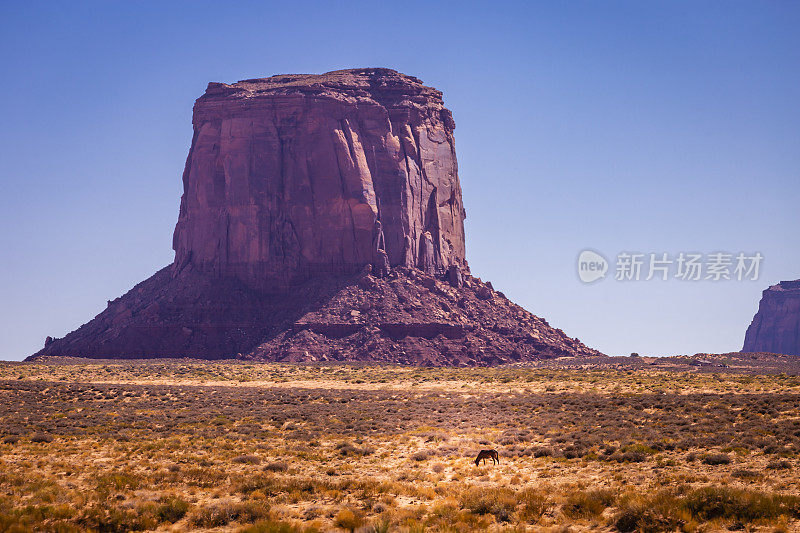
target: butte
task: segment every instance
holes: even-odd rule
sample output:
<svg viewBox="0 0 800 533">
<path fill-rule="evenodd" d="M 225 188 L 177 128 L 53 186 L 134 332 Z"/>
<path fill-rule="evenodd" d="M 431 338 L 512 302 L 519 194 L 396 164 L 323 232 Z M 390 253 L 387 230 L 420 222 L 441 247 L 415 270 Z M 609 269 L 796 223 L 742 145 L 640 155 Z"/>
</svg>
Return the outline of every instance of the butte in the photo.
<svg viewBox="0 0 800 533">
<path fill-rule="evenodd" d="M 183 193 L 173 241 L 175 261 L 112 302 L 95 318 L 62 338 L 48 338 L 43 349 L 33 356 L 66 356 L 100 358 L 237 358 L 271 361 L 363 361 L 431 365 L 484 365 L 530 361 L 549 357 L 602 355 L 514 303 L 471 273 L 465 256 L 464 210 L 454 142 L 455 123 L 439 92 L 417 79 L 383 67 L 337 71 L 319 75 L 281 75 L 232 83 L 210 83 L 193 108 L 193 136 L 183 175 Z"/>
</svg>

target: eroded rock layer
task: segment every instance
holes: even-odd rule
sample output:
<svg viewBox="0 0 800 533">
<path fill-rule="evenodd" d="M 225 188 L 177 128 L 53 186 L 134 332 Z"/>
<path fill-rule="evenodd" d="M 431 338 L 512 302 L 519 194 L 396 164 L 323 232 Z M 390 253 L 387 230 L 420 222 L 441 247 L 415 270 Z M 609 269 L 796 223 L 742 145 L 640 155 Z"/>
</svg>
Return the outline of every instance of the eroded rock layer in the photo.
<svg viewBox="0 0 800 533">
<path fill-rule="evenodd" d="M 114 301 L 94 319 L 62 339 L 51 340 L 37 355 L 66 355 L 79 357 L 118 358 L 192 357 L 209 359 L 240 358 L 259 360 L 303 362 L 324 361 L 367 361 L 430 365 L 488 365 L 562 356 L 591 356 L 600 354 L 512 302 L 483 281 L 465 274 L 461 287 L 455 288 L 448 282 L 414 268 L 396 267 L 387 277 L 379 278 L 366 271 L 355 275 L 315 277 L 295 287 L 291 293 L 276 294 L 255 289 L 234 278 L 222 279 L 189 267 L 175 277 L 168 266 Z"/>
<path fill-rule="evenodd" d="M 763 291 L 758 310 L 747 330 L 742 352 L 762 352 L 793 355 L 800 355 L 800 280 L 793 281 L 783 281 Z"/>
</svg>

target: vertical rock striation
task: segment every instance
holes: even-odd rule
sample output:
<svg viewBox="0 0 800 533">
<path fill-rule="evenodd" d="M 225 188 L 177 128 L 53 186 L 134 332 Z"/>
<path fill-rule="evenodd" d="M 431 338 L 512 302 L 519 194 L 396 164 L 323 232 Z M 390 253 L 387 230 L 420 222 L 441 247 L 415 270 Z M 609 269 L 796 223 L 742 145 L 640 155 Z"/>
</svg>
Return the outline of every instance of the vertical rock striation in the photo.
<svg viewBox="0 0 800 533">
<path fill-rule="evenodd" d="M 464 212 L 455 154 L 452 113 L 443 106 L 441 91 L 423 85 L 418 79 L 387 69 L 358 69 L 318 75 L 286 75 L 241 81 L 230 85 L 212 82 L 194 106 L 194 134 L 183 178 L 184 188 L 179 218 L 174 234 L 175 266 L 179 270 L 190 264 L 199 270 L 224 277 L 233 276 L 254 287 L 279 289 L 313 275 L 353 273 L 367 264 L 384 263 L 384 254 L 390 266 L 420 267 L 432 273 L 444 273 L 451 265 L 465 266 Z"/>
<path fill-rule="evenodd" d="M 783 281 L 763 291 L 758 310 L 746 332 L 743 352 L 763 352 L 794 355 L 800 355 L 800 280 L 793 281 Z"/>
<path fill-rule="evenodd" d="M 173 241 L 175 262 L 143 281 L 79 329 L 59 339 L 49 338 L 37 356 L 52 355 L 105 358 L 192 357 L 212 359 L 233 357 L 285 361 L 355 360 L 436 365 L 486 365 L 558 356 L 591 356 L 600 354 L 508 300 L 491 285 L 471 276 L 465 259 L 464 212 L 453 137 L 454 122 L 438 90 L 423 85 L 418 79 L 387 69 L 355 69 L 316 75 L 286 75 L 241 81 L 233 84 L 211 83 L 194 106 L 192 141 L 183 176 L 184 191 Z"/>
</svg>

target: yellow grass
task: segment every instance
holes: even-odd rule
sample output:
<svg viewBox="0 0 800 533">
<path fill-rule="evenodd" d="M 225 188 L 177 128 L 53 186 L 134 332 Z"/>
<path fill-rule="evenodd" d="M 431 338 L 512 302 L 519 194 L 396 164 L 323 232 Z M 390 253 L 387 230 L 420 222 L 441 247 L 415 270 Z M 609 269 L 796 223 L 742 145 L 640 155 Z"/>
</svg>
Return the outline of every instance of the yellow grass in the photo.
<svg viewBox="0 0 800 533">
<path fill-rule="evenodd" d="M 800 379 L 795 376 L 618 370 L 613 369 L 505 368 L 474 369 L 176 362 L 155 361 L 88 364 L 0 364 L 0 531 L 162 530 L 267 531 L 369 531 L 572 530 L 714 531 L 731 529 L 799 531 L 800 509 L 797 464 L 800 441 Z M 475 466 L 472 459 L 484 447 L 500 451 L 500 465 Z"/>
</svg>

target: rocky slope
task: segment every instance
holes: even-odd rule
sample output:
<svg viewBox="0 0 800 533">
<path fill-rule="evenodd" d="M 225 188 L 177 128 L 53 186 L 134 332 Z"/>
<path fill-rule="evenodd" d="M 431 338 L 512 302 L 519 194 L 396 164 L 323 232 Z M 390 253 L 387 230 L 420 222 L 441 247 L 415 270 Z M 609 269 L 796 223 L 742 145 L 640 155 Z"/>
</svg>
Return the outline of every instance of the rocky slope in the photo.
<svg viewBox="0 0 800 533">
<path fill-rule="evenodd" d="M 746 332 L 743 352 L 762 352 L 793 355 L 800 355 L 800 280 L 783 281 L 763 291 L 758 310 Z"/>
<path fill-rule="evenodd" d="M 190 267 L 174 278 L 168 266 L 112 303 L 100 315 L 63 339 L 51 340 L 38 355 L 64 355 L 103 358 L 137 358 L 190 357 L 214 359 L 234 357 L 275 361 L 366 361 L 434 365 L 487 365 L 563 356 L 586 356 L 601 355 L 508 300 L 505 296 L 477 278 L 466 275 L 460 288 L 414 268 L 396 267 L 384 279 L 372 275 L 368 266 L 359 275 L 317 276 L 295 287 L 290 293 L 275 295 L 250 287 L 235 279 L 220 280 Z"/>
<path fill-rule="evenodd" d="M 109 358 L 195 357 L 212 359 L 233 357 L 289 361 L 360 360 L 426 364 L 491 364 L 548 357 L 599 355 L 516 305 L 469 273 L 464 244 L 464 214 L 453 137 L 455 124 L 438 91 L 413 78 L 388 69 L 356 69 L 317 75 L 284 75 L 229 84 L 212 83 L 194 105 L 194 134 L 183 177 L 184 191 L 174 235 L 175 261 L 116 300 L 94 319 L 61 339 L 49 339 L 37 355 Z"/>
</svg>

